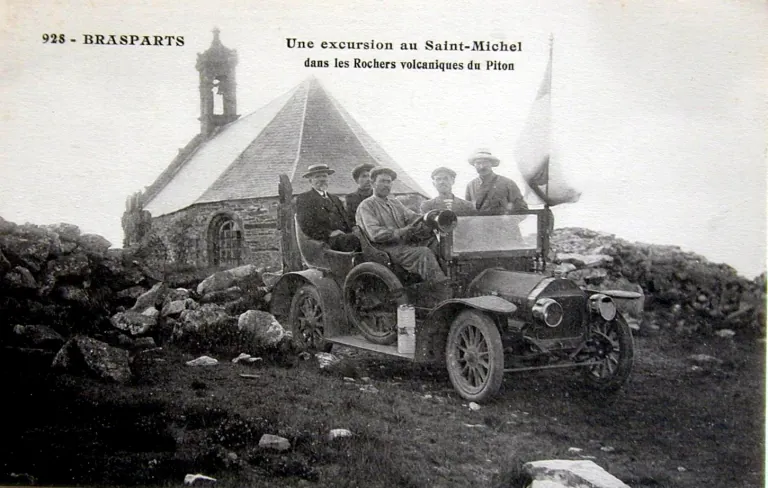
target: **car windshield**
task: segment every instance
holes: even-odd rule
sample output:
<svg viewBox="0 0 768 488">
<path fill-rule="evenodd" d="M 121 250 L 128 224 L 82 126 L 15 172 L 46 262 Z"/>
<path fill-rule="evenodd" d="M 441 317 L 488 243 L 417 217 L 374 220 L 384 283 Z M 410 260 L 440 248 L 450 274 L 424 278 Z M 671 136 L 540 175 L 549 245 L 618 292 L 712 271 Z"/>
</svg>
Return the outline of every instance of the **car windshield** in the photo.
<svg viewBox="0 0 768 488">
<path fill-rule="evenodd" d="M 503 252 L 508 251 L 513 254 L 517 251 L 536 251 L 538 244 L 538 214 L 524 214 L 522 215 L 475 216 L 458 217 L 458 221 L 453 233 L 452 251 L 454 255 L 481 252 Z"/>
</svg>

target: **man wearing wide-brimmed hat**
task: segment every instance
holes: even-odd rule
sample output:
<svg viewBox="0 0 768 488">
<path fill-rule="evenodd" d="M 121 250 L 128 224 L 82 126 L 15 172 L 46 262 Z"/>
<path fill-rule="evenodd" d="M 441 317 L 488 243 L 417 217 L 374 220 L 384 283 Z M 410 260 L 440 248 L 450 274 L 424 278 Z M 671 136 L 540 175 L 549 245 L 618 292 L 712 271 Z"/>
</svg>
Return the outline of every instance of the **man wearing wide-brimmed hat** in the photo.
<svg viewBox="0 0 768 488">
<path fill-rule="evenodd" d="M 456 176 L 456 172 L 449 168 L 445 167 L 437 167 L 431 174 L 432 182 L 438 192 L 438 196 L 432 199 L 423 202 L 420 208 L 421 212 L 425 214 L 432 210 L 450 210 L 460 216 L 469 215 L 476 213 L 473 205 L 469 202 L 454 195 L 452 189 Z"/>
<path fill-rule="evenodd" d="M 499 166 L 500 160 L 487 149 L 479 149 L 469 157 L 469 163 L 474 166 L 479 176 L 468 184 L 466 191 L 466 199 L 472 202 L 480 215 L 501 215 L 511 212 L 529 209 L 518 186 L 511 179 L 495 174 L 492 168 Z"/>
<path fill-rule="evenodd" d="M 352 176 L 359 188 L 356 191 L 345 196 L 345 201 L 347 213 L 347 218 L 350 226 L 355 226 L 355 221 L 356 211 L 360 203 L 365 199 L 371 196 L 373 192 L 371 185 L 370 171 L 376 166 L 370 163 L 364 163 L 355 167 L 352 172 Z"/>
<path fill-rule="evenodd" d="M 452 292 L 448 284 L 448 279 L 440 267 L 435 254 L 428 246 L 431 234 L 422 232 L 422 215 L 407 208 L 398 200 L 389 196 L 392 184 L 398 174 L 390 168 L 377 167 L 371 171 L 373 195 L 362 202 L 357 209 L 356 218 L 357 224 L 373 243 L 388 253 L 393 262 L 398 264 L 411 273 L 419 275 L 423 281 L 433 285 L 435 294 L 440 299 L 450 298 Z"/>
<path fill-rule="evenodd" d="M 301 229 L 309 238 L 328 243 L 331 249 L 340 251 L 349 252 L 358 250 L 360 246 L 357 237 L 352 233 L 352 229 L 347 219 L 343 205 L 338 197 L 327 192 L 329 176 L 336 172 L 326 164 L 316 164 L 309 166 L 303 177 L 309 179 L 312 189 L 296 196 L 296 210 L 298 223 Z"/>
</svg>

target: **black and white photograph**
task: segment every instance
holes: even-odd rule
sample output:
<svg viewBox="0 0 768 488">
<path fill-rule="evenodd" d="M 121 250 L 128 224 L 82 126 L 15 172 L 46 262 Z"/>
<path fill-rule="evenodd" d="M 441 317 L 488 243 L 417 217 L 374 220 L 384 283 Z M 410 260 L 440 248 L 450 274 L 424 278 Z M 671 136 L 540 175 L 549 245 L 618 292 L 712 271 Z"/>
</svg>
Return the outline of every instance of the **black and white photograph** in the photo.
<svg viewBox="0 0 768 488">
<path fill-rule="evenodd" d="M 766 227 L 768 152 L 768 6 L 759 0 L 493 2 L 226 0 L 222 2 L 5 0 L 0 6 L 0 114 L 0 387 L 6 400 L 0 451 L 1 486 L 375 487 L 618 488 L 762 487 L 765 483 Z"/>
</svg>

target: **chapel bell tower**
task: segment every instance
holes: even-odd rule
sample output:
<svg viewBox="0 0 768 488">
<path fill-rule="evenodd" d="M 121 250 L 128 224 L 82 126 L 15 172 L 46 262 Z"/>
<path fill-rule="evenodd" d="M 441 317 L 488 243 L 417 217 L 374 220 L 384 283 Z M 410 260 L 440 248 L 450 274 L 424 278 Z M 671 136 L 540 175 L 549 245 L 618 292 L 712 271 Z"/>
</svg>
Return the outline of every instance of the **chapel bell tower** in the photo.
<svg viewBox="0 0 768 488">
<path fill-rule="evenodd" d="M 211 134 L 215 128 L 230 123 L 238 118 L 236 106 L 236 86 L 235 69 L 238 60 L 236 50 L 226 48 L 221 42 L 219 36 L 220 30 L 216 27 L 213 31 L 213 40 L 211 46 L 202 54 L 198 53 L 196 68 L 199 72 L 199 82 L 201 109 L 200 121 L 201 125 L 201 135 L 206 136 Z"/>
</svg>

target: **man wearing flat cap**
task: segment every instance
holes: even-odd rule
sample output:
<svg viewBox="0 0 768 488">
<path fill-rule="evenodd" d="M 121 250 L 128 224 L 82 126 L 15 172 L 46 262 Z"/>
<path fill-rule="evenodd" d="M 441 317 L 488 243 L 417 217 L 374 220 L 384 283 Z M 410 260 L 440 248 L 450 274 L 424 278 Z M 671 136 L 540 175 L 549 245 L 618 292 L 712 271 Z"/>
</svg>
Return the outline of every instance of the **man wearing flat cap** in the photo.
<svg viewBox="0 0 768 488">
<path fill-rule="evenodd" d="M 455 196 L 452 192 L 452 188 L 455 181 L 456 173 L 449 168 L 443 167 L 439 167 L 434 170 L 431 175 L 433 185 L 438 192 L 438 196 L 430 200 L 424 201 L 421 205 L 420 210 L 424 214 L 432 210 L 451 210 L 459 216 L 471 215 L 476 213 L 473 205 L 469 202 Z"/>
<path fill-rule="evenodd" d="M 422 219 L 421 215 L 407 208 L 398 200 L 389 196 L 393 182 L 397 177 L 397 173 L 391 169 L 378 167 L 371 171 L 373 195 L 362 202 L 357 209 L 356 218 L 357 224 L 377 247 L 387 252 L 392 260 L 409 272 L 419 275 L 423 281 L 435 286 L 442 286 L 449 299 L 451 291 L 447 284 L 448 279 L 438 264 L 435 253 L 428 247 L 427 236 L 419 232 Z"/>
<path fill-rule="evenodd" d="M 365 199 L 371 196 L 373 192 L 371 185 L 370 171 L 376 166 L 370 163 L 365 163 L 355 167 L 352 172 L 352 176 L 359 188 L 356 191 L 345 196 L 345 202 L 347 213 L 347 218 L 350 226 L 355 226 L 355 221 L 356 211 L 360 203 Z"/>
<path fill-rule="evenodd" d="M 296 206 L 297 220 L 301 230 L 311 239 L 326 242 L 332 250 L 350 252 L 358 250 L 360 246 L 357 238 L 352 232 L 342 203 L 338 197 L 327 192 L 329 176 L 335 172 L 326 164 L 310 165 L 303 177 L 308 179 L 312 188 L 296 197 Z"/>
<path fill-rule="evenodd" d="M 466 199 L 472 202 L 479 215 L 501 215 L 516 211 L 527 210 L 527 205 L 518 186 L 510 179 L 494 173 L 493 168 L 499 165 L 500 160 L 494 156 L 486 149 L 478 149 L 469 159 L 469 163 L 474 166 L 479 176 L 470 182 L 466 190 Z"/>
</svg>

